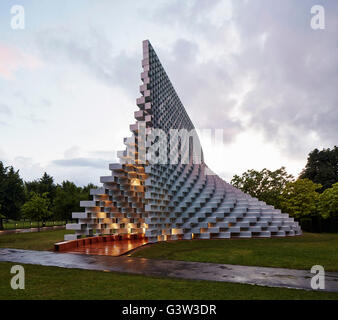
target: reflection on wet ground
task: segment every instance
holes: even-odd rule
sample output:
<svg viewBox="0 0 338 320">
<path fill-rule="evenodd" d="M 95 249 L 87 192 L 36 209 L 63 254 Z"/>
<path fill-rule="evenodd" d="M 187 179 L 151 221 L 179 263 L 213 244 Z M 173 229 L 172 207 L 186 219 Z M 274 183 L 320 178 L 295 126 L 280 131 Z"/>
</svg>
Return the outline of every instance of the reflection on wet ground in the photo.
<svg viewBox="0 0 338 320">
<path fill-rule="evenodd" d="M 149 242 L 145 239 L 135 239 L 133 240 L 124 240 L 105 242 L 100 242 L 89 244 L 82 246 L 70 249 L 64 252 L 71 253 L 83 254 L 92 255 L 100 255 L 115 256 L 119 256 L 128 252 Z"/>
<path fill-rule="evenodd" d="M 282 287 L 312 290 L 311 285 L 311 280 L 314 275 L 308 270 L 301 270 L 263 267 L 232 265 L 225 264 L 205 263 L 184 261 L 162 260 L 139 258 L 124 256 L 115 257 L 111 256 L 78 254 L 68 253 L 58 253 L 46 251 L 38 251 L 2 248 L 0 251 L 0 261 L 4 261 L 27 264 L 37 264 L 47 266 L 54 266 L 66 268 L 73 268 L 93 270 L 122 272 L 154 276 L 182 278 L 186 279 L 219 281 L 252 284 L 275 287 Z M 338 272 L 325 272 L 325 291 L 338 292 Z"/>
</svg>

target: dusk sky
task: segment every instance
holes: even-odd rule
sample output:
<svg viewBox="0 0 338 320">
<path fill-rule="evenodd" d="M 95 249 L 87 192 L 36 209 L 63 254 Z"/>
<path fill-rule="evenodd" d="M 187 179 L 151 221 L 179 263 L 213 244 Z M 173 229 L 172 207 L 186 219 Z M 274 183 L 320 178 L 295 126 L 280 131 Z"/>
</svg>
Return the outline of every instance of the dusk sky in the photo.
<svg viewBox="0 0 338 320">
<path fill-rule="evenodd" d="M 248 169 L 276 169 L 283 166 L 296 177 L 305 165 L 308 153 L 315 148 L 330 148 L 337 144 L 338 128 L 338 2 L 334 0 L 246 0 L 194 0 L 147 1 L 141 0 L 106 1 L 72 0 L 45 1 L 37 0 L 15 1 L 0 0 L 0 160 L 19 169 L 24 180 L 38 179 L 46 170 L 58 183 L 68 179 L 82 186 L 91 182 L 98 185 L 100 175 L 109 175 L 108 163 L 117 162 L 116 151 L 124 149 L 123 138 L 130 136 L 129 125 L 136 122 L 133 117 L 139 92 L 142 52 L 142 40 L 149 38 L 196 128 L 224 130 L 224 139 L 213 143 L 201 137 L 206 162 L 213 171 L 229 182 L 234 174 L 240 174 Z M 325 29 L 311 29 L 311 7 L 319 4 L 325 8 Z M 11 27 L 12 5 L 22 5 L 25 10 L 25 28 L 16 30 Z"/>
</svg>

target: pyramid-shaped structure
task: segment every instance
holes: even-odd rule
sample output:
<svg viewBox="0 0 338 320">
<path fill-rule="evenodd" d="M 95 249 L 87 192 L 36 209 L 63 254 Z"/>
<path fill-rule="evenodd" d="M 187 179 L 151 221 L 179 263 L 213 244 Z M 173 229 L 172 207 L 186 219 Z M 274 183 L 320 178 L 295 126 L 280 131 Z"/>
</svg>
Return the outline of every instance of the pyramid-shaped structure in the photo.
<svg viewBox="0 0 338 320">
<path fill-rule="evenodd" d="M 236 237 L 279 237 L 301 235 L 301 230 L 297 222 L 281 211 L 237 189 L 210 171 L 204 161 L 202 151 L 196 153 L 189 136 L 184 144 L 179 132 L 194 132 L 194 126 L 181 102 L 149 41 L 145 40 L 143 44 L 143 55 L 140 92 L 141 96 L 135 101 L 140 110 L 135 112 L 135 123 L 130 125 L 131 137 L 123 139 L 127 149 L 119 153 L 120 163 L 109 164 L 112 175 L 101 177 L 102 188 L 91 189 L 92 201 L 81 201 L 80 205 L 85 208 L 85 212 L 75 212 L 72 216 L 78 223 L 67 224 L 67 229 L 75 230 L 75 234 L 66 235 L 64 240 L 73 240 L 82 236 L 103 235 L 113 235 L 144 237 L 153 242 L 166 240 L 227 238 Z M 157 148 L 152 148 L 156 145 L 167 151 L 158 163 L 149 160 L 160 156 Z M 154 132 L 157 129 L 167 137 L 160 144 Z M 194 138 L 199 140 L 195 133 Z"/>
</svg>

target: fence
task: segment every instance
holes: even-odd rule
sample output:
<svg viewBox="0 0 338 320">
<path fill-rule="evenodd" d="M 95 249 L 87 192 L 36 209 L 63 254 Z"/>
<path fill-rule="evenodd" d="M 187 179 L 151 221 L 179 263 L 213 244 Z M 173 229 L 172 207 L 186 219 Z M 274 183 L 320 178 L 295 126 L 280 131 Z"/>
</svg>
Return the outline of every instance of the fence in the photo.
<svg viewBox="0 0 338 320">
<path fill-rule="evenodd" d="M 37 221 L 17 220 L 3 220 L 3 224 L 4 230 L 19 229 L 38 228 L 38 223 L 40 228 L 46 226 L 46 227 L 55 226 L 61 226 L 66 224 L 66 221 L 45 221 L 44 223 L 40 221 L 39 223 Z"/>
</svg>

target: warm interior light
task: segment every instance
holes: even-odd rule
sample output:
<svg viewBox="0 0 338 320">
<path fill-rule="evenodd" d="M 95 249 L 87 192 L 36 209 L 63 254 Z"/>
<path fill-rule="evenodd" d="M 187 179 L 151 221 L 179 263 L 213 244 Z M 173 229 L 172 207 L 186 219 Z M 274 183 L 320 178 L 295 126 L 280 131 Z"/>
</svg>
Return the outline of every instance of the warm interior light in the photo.
<svg viewBox="0 0 338 320">
<path fill-rule="evenodd" d="M 141 184 L 139 179 L 135 178 L 131 179 L 131 185 L 134 186 L 140 186 Z"/>
</svg>

